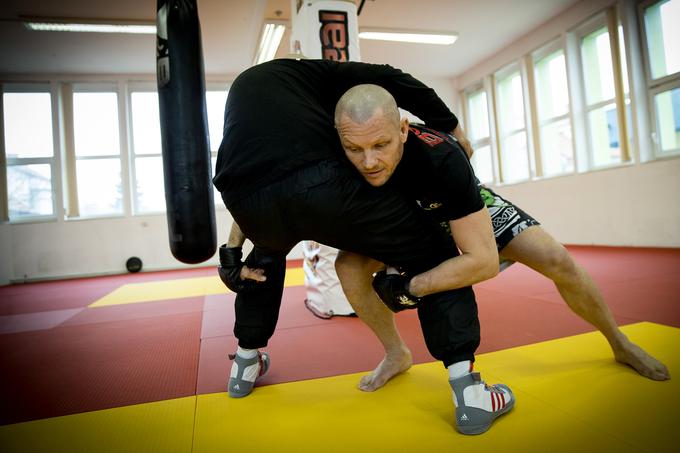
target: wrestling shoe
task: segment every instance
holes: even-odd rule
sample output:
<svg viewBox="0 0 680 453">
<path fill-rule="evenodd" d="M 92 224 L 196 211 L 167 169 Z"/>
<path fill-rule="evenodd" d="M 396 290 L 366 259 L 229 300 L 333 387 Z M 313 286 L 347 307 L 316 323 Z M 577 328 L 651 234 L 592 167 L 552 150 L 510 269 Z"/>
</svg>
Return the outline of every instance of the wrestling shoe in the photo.
<svg viewBox="0 0 680 453">
<path fill-rule="evenodd" d="M 256 379 L 265 374 L 269 368 L 270 364 L 270 359 L 268 353 L 262 353 L 258 351 L 257 356 L 250 358 L 244 358 L 236 354 L 229 354 L 229 359 L 234 360 L 228 385 L 228 392 L 230 397 L 235 398 L 245 397 L 251 393 Z"/>
<path fill-rule="evenodd" d="M 494 420 L 512 409 L 516 400 L 510 388 L 502 384 L 498 384 L 490 386 L 485 383 L 478 372 L 473 372 L 449 381 L 453 391 L 454 403 L 456 403 L 456 425 L 459 432 L 469 435 L 481 434 L 489 429 Z"/>
</svg>

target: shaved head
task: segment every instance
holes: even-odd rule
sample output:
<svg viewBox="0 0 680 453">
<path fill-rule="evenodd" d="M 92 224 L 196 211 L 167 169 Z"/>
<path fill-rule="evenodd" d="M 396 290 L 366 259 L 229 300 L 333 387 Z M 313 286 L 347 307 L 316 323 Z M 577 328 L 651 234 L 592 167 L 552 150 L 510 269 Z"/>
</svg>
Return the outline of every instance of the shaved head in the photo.
<svg viewBox="0 0 680 453">
<path fill-rule="evenodd" d="M 363 84 L 354 87 L 345 92 L 336 105 L 335 114 L 335 122 L 336 126 L 340 123 L 345 115 L 352 121 L 359 124 L 364 124 L 373 117 L 376 113 L 381 113 L 390 123 L 399 124 L 400 116 L 396 102 L 390 93 L 379 85 Z"/>
<path fill-rule="evenodd" d="M 355 86 L 347 91 L 337 103 L 335 113 L 335 126 L 342 146 L 347 157 L 368 183 L 376 187 L 385 184 L 393 174 L 403 155 L 403 150 L 408 134 L 408 119 L 401 119 L 395 100 L 389 92 L 376 85 L 363 84 Z"/>
</svg>

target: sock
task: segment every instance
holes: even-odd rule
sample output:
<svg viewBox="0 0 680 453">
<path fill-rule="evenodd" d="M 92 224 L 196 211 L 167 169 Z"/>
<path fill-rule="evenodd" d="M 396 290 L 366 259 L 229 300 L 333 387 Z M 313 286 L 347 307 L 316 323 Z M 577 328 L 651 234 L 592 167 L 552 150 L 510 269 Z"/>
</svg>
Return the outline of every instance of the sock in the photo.
<svg viewBox="0 0 680 453">
<path fill-rule="evenodd" d="M 244 349 L 239 346 L 237 349 L 237 353 L 240 357 L 248 359 L 253 358 L 257 356 L 258 350 L 256 349 Z"/>
<path fill-rule="evenodd" d="M 463 376 L 470 373 L 472 369 L 472 365 L 471 361 L 467 360 L 465 361 L 457 362 L 453 364 L 448 367 L 449 375 L 450 379 L 455 379 Z"/>
<path fill-rule="evenodd" d="M 453 364 L 448 367 L 449 375 L 450 379 L 455 379 L 463 376 L 470 373 L 472 366 L 471 361 L 467 360 L 465 361 L 457 362 Z M 458 407 L 458 402 L 455 393 L 453 395 L 453 399 L 455 407 Z"/>
</svg>

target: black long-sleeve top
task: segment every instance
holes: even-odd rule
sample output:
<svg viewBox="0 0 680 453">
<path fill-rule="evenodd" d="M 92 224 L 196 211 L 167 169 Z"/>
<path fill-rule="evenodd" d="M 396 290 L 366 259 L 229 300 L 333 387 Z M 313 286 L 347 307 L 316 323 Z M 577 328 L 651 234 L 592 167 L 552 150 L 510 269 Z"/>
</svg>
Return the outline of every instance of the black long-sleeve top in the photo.
<svg viewBox="0 0 680 453">
<path fill-rule="evenodd" d="M 214 184 L 227 200 L 236 200 L 275 181 L 296 170 L 323 160 L 345 158 L 334 126 L 333 117 L 336 103 L 346 90 L 358 84 L 370 83 L 382 86 L 392 94 L 400 107 L 416 115 L 432 128 L 451 132 L 459 122 L 433 90 L 411 76 L 388 65 L 378 65 L 354 62 L 341 63 L 325 60 L 305 60 L 279 59 L 252 67 L 238 76 L 230 88 L 225 110 L 224 135 L 218 154 Z"/>
</svg>

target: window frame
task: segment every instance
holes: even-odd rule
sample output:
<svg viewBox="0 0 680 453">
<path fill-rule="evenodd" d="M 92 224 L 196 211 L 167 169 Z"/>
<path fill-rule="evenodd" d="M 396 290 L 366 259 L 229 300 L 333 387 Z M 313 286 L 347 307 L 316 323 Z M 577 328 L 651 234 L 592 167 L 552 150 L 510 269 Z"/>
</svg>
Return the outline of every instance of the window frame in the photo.
<svg viewBox="0 0 680 453">
<path fill-rule="evenodd" d="M 127 114 L 126 99 L 127 82 L 123 80 L 98 81 L 94 80 L 79 80 L 70 82 L 65 81 L 61 83 L 62 91 L 63 118 L 66 138 L 65 143 L 65 160 L 68 185 L 68 207 L 65 211 L 65 220 L 83 220 L 128 217 L 131 211 L 128 146 L 128 130 L 127 123 L 129 119 Z M 85 156 L 77 156 L 75 146 L 74 97 L 76 93 L 115 93 L 117 101 L 119 148 L 119 155 Z M 77 162 L 81 160 L 101 160 L 105 159 L 119 159 L 120 163 L 122 198 L 122 211 L 96 215 L 82 215 L 80 211 L 80 204 L 78 193 Z"/>
<path fill-rule="evenodd" d="M 468 138 L 473 151 L 473 157 L 477 149 L 486 146 L 490 146 L 490 153 L 492 169 L 492 177 L 491 181 L 482 181 L 480 182 L 491 184 L 497 183 L 499 179 L 497 155 L 496 149 L 493 138 L 494 136 L 493 111 L 493 100 L 488 85 L 489 80 L 487 78 L 470 85 L 461 92 L 463 116 L 468 134 Z M 474 95 L 482 92 L 486 94 L 486 98 L 488 133 L 486 137 L 479 139 L 473 139 L 469 133 L 472 128 L 472 121 L 469 104 L 470 98 Z"/>
<path fill-rule="evenodd" d="M 640 32 L 640 44 L 642 49 L 645 83 L 647 90 L 647 103 L 650 119 L 649 123 L 650 129 L 651 143 L 654 159 L 662 159 L 676 157 L 680 155 L 680 146 L 670 151 L 664 152 L 661 147 L 660 134 L 658 120 L 654 98 L 658 94 L 678 88 L 680 88 L 680 71 L 661 77 L 657 79 L 653 79 L 651 73 L 651 59 L 649 51 L 648 36 L 645 19 L 645 13 L 646 9 L 664 0 L 646 0 L 641 2 L 637 6 L 637 15 Z"/>
<path fill-rule="evenodd" d="M 166 208 L 159 211 L 153 211 L 139 212 L 139 202 L 137 190 L 137 184 L 136 161 L 138 157 L 144 158 L 151 157 L 160 157 L 162 167 L 162 151 L 159 153 L 137 155 L 134 145 L 134 129 L 132 105 L 132 94 L 138 92 L 147 93 L 151 92 L 157 94 L 158 92 L 156 83 L 151 82 L 128 82 L 126 88 L 126 111 L 128 126 L 128 132 L 127 136 L 129 160 L 129 190 L 131 202 L 131 209 L 130 211 L 133 216 L 140 216 L 166 214 Z"/>
<path fill-rule="evenodd" d="M 3 166 L 0 178 L 0 223 L 18 224 L 25 223 L 34 223 L 54 221 L 58 218 L 60 210 L 60 192 L 59 188 L 61 184 L 60 171 L 60 132 L 58 120 L 58 106 L 59 100 L 55 88 L 55 84 L 48 81 L 35 80 L 37 81 L 0 81 L 0 162 Z M 52 157 L 8 157 L 5 147 L 4 112 L 4 93 L 48 93 L 50 97 L 50 118 L 52 129 Z M 46 164 L 50 166 L 50 173 L 52 214 L 22 216 L 18 218 L 11 218 L 9 214 L 9 184 L 7 171 L 11 166 L 34 165 L 42 165 Z"/>
<path fill-rule="evenodd" d="M 562 36 L 535 50 L 530 54 L 531 66 L 533 73 L 533 88 L 535 92 L 538 87 L 538 74 L 537 63 L 550 56 L 561 51 L 565 61 L 565 73 L 567 90 L 568 107 L 566 113 L 546 119 L 541 118 L 538 105 L 539 101 L 537 97 L 533 114 L 535 118 L 535 126 L 537 131 L 535 139 L 536 143 L 534 151 L 536 155 L 536 176 L 540 178 L 550 178 L 573 174 L 577 171 L 577 158 L 575 149 L 575 145 L 572 101 L 573 95 L 573 90 L 569 74 L 569 58 L 567 44 Z M 571 153 L 574 164 L 572 170 L 555 174 L 545 175 L 543 160 L 544 148 L 542 131 L 545 127 L 567 120 L 572 134 L 571 149 Z"/>
<path fill-rule="evenodd" d="M 214 80 L 206 82 L 206 97 L 208 91 L 226 91 L 228 93 L 231 88 L 232 83 L 227 81 Z M 216 191 L 214 185 L 212 187 L 213 191 L 214 203 L 216 209 L 226 211 L 226 208 L 219 192 Z M 212 149 L 214 145 L 210 142 L 211 164 L 211 174 L 214 178 L 215 169 L 212 164 L 212 159 L 217 157 L 218 151 L 220 144 L 218 144 Z M 224 122 L 224 111 L 222 114 L 222 119 Z M 207 96 L 206 98 L 206 107 L 207 105 Z M 209 120 L 207 117 L 208 123 L 209 128 Z M 208 131 L 208 132 L 210 136 L 210 131 Z M 224 128 L 223 124 L 222 128 Z"/>
<path fill-rule="evenodd" d="M 677 80 L 669 81 L 648 90 L 648 101 L 650 104 L 650 115 L 652 146 L 653 146 L 656 159 L 662 159 L 672 157 L 676 157 L 680 155 L 680 145 L 668 151 L 663 151 L 661 147 L 661 140 L 657 113 L 654 99 L 656 95 L 664 92 L 668 92 L 674 89 L 680 89 L 680 78 Z"/>
<path fill-rule="evenodd" d="M 628 165 L 632 163 L 628 130 L 628 120 L 626 110 L 626 99 L 631 99 L 630 86 L 628 96 L 624 93 L 619 36 L 619 28 L 620 22 L 616 5 L 599 12 L 568 32 L 576 38 L 576 51 L 574 56 L 578 65 L 579 79 L 579 102 L 582 107 L 581 113 L 584 117 L 584 125 L 586 133 L 585 141 L 587 162 L 585 168 L 578 166 L 579 171 L 589 171 L 613 168 Z M 588 35 L 601 28 L 607 28 L 609 43 L 614 85 L 614 97 L 589 105 L 586 92 L 585 67 L 583 57 L 582 40 Z M 592 129 L 588 116 L 590 112 L 613 103 L 616 107 L 618 132 L 618 140 L 621 156 L 620 161 L 603 165 L 595 165 L 594 160 L 595 151 L 592 147 Z"/>
<path fill-rule="evenodd" d="M 533 164 L 535 163 L 532 151 L 532 145 L 530 135 L 531 114 L 527 112 L 528 101 L 526 69 L 521 61 L 513 61 L 493 73 L 492 77 L 493 93 L 493 100 L 496 134 L 496 138 L 498 165 L 499 183 L 504 184 L 513 184 L 524 183 L 532 180 L 534 175 Z M 522 107 L 523 111 L 524 127 L 503 132 L 500 103 L 499 88 L 499 82 L 515 73 L 519 74 L 522 90 Z M 526 178 L 511 181 L 507 181 L 504 174 L 503 167 L 504 156 L 503 155 L 503 141 L 507 138 L 524 131 L 525 136 L 527 159 L 527 173 Z"/>
</svg>

